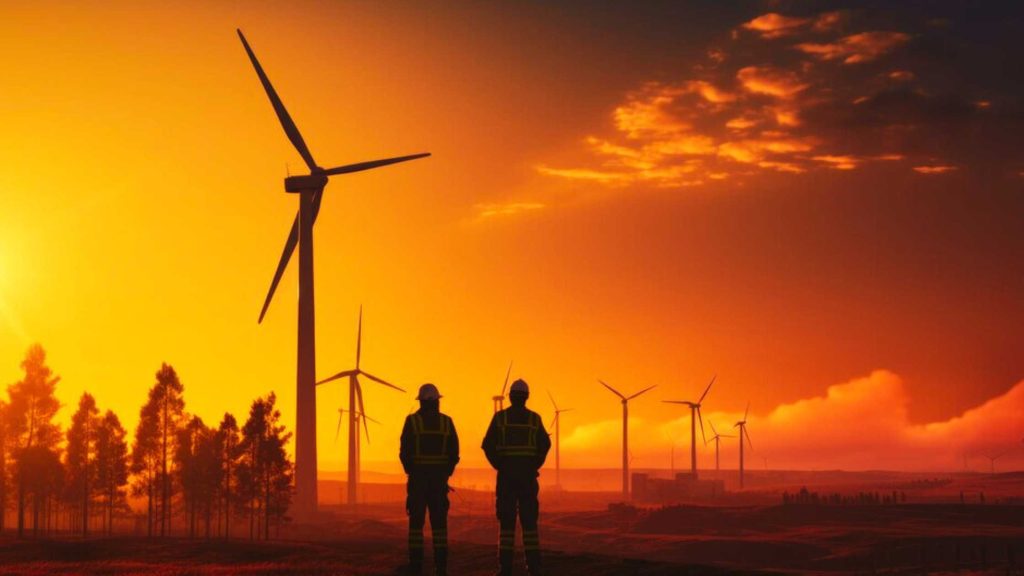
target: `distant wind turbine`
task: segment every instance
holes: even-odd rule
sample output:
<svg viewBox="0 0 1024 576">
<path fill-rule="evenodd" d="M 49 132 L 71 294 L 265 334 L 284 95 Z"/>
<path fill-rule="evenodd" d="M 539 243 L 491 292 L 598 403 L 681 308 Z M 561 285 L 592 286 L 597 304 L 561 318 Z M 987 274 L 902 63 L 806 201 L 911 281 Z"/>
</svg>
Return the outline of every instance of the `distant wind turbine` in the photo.
<svg viewBox="0 0 1024 576">
<path fill-rule="evenodd" d="M 496 413 L 504 409 L 504 401 L 508 385 L 512 367 L 512 362 L 510 361 L 501 393 L 501 394 L 492 397 L 494 412 Z"/>
<path fill-rule="evenodd" d="M 664 400 L 665 403 L 682 404 L 689 406 L 691 410 L 691 473 L 694 479 L 697 479 L 696 432 L 696 424 L 699 419 L 703 442 L 706 444 L 707 442 L 703 425 L 701 413 L 701 404 L 708 393 L 716 378 L 714 375 L 704 392 L 696 402 L 680 400 Z"/>
<path fill-rule="evenodd" d="M 360 307 L 357 336 L 356 359 L 356 365 L 354 369 L 343 371 L 316 383 L 316 385 L 322 385 L 340 378 L 348 377 L 349 385 L 349 407 L 359 406 L 357 411 L 349 410 L 348 483 L 348 504 L 356 504 L 356 489 L 358 481 L 357 475 L 358 465 L 358 424 L 356 414 L 365 414 L 362 391 L 358 376 L 364 376 L 373 381 L 401 392 L 405 392 L 403 389 L 364 371 L 360 368 L 361 346 L 362 307 Z M 363 422 L 364 429 L 368 431 L 365 418 Z"/>
<path fill-rule="evenodd" d="M 990 474 L 994 476 L 995 475 L 994 466 L 996 460 L 1000 458 L 1009 452 L 1009 450 L 1005 450 L 997 454 L 991 455 L 986 455 L 984 456 L 990 460 Z"/>
<path fill-rule="evenodd" d="M 358 411 L 354 414 L 357 421 L 357 431 L 359 426 L 358 422 L 362 422 L 365 433 L 367 445 L 370 443 L 368 428 L 365 423 L 368 421 L 375 424 L 380 425 L 380 422 Z M 361 480 L 361 441 L 357 432 L 356 447 L 356 481 L 357 487 Z M 338 410 L 339 415 L 334 442 L 336 445 L 340 434 L 340 430 L 343 421 L 344 413 L 350 411 L 340 407 Z"/>
<path fill-rule="evenodd" d="M 713 435 L 712 439 L 715 443 L 715 451 L 716 473 L 720 470 L 719 450 L 720 438 L 736 438 L 732 435 L 724 435 L 717 433 L 713 424 L 709 419 L 709 423 L 713 431 Z"/>
<path fill-rule="evenodd" d="M 624 500 L 629 501 L 629 460 L 628 437 L 628 402 L 637 397 L 656 387 L 656 385 L 646 388 L 630 396 L 625 396 L 601 380 L 597 381 L 621 399 L 623 414 L 622 472 L 622 490 Z"/>
<path fill-rule="evenodd" d="M 743 419 L 734 424 L 734 428 L 738 427 L 739 429 L 740 442 L 739 459 L 739 472 L 740 488 L 744 488 L 744 439 L 745 437 L 752 451 L 752 442 L 746 428 L 747 422 L 747 418 L 749 411 L 749 402 L 748 402 Z"/>
<path fill-rule="evenodd" d="M 560 477 L 560 426 L 561 414 L 573 410 L 570 408 L 560 409 L 549 390 L 548 394 L 554 408 L 554 415 L 551 426 L 554 430 L 555 440 L 556 483 L 556 487 L 561 488 Z"/>
</svg>

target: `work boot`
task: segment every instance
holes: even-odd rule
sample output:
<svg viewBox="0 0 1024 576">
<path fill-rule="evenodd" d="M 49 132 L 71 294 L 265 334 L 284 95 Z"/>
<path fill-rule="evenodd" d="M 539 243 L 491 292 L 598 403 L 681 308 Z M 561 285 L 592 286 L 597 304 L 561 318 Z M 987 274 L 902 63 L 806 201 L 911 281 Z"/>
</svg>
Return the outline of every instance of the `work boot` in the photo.
<svg viewBox="0 0 1024 576">
<path fill-rule="evenodd" d="M 447 576 L 447 560 L 448 552 L 447 548 L 439 548 L 435 550 L 435 576 Z"/>
</svg>

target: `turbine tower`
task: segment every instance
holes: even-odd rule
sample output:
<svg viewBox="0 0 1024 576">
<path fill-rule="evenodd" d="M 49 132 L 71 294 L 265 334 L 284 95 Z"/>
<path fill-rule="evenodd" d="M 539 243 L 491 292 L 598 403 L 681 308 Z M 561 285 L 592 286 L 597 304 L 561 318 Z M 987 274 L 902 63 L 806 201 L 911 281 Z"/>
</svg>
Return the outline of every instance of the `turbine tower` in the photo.
<svg viewBox="0 0 1024 576">
<path fill-rule="evenodd" d="M 492 396 L 494 414 L 504 409 L 504 400 L 509 381 L 512 365 L 512 361 L 510 361 L 503 387 L 500 395 Z"/>
<path fill-rule="evenodd" d="M 375 382 L 399 391 L 404 392 L 402 388 L 396 386 L 362 370 L 360 366 L 361 354 L 361 342 L 362 308 L 360 308 L 357 336 L 356 365 L 354 369 L 342 371 L 315 384 L 319 386 L 343 377 L 347 377 L 349 382 L 349 407 L 358 406 L 358 414 L 365 414 L 362 391 L 358 376 L 363 376 Z M 348 504 L 356 505 L 356 490 L 358 482 L 358 429 L 357 412 L 350 408 L 349 413 L 348 464 Z M 365 430 L 366 424 L 364 419 L 363 424 Z"/>
<path fill-rule="evenodd" d="M 666 400 L 662 402 L 676 404 L 684 404 L 690 407 L 691 411 L 691 473 L 694 480 L 696 480 L 698 475 L 697 470 L 696 441 L 696 424 L 699 419 L 703 442 L 704 440 L 705 446 L 707 442 L 703 425 L 701 413 L 701 404 L 708 393 L 716 378 L 714 375 L 709 384 L 698 401 Z"/>
<path fill-rule="evenodd" d="M 744 436 L 752 451 L 752 442 L 746 429 L 747 419 L 749 408 L 749 401 L 743 418 L 743 419 L 734 424 L 734 428 L 738 427 L 739 429 L 740 442 L 739 459 L 739 472 L 740 488 L 744 488 Z"/>
<path fill-rule="evenodd" d="M 656 385 L 644 389 L 630 396 L 625 396 L 601 380 L 597 381 L 621 399 L 623 414 L 623 432 L 622 455 L 622 489 L 624 501 L 629 501 L 629 471 L 630 455 L 628 447 L 628 402 L 646 392 L 656 387 Z"/>
<path fill-rule="evenodd" d="M 310 173 L 306 175 L 290 176 L 285 179 L 285 191 L 299 194 L 299 211 L 293 222 L 259 317 L 261 323 L 278 284 L 297 245 L 299 253 L 297 367 L 296 379 L 295 480 L 294 517 L 301 522 L 314 519 L 317 509 L 317 465 L 315 387 L 315 327 L 313 265 L 313 239 L 312 228 L 320 208 L 323 192 L 330 176 L 356 172 L 429 156 L 425 153 L 358 163 L 327 169 L 318 166 L 300 133 L 241 31 L 236 31 L 288 138 L 303 159 Z"/>
<path fill-rule="evenodd" d="M 709 423 L 712 428 L 714 434 L 712 439 L 715 443 L 715 452 L 716 472 L 720 471 L 719 450 L 719 444 L 721 438 L 735 438 L 735 436 L 729 435 L 722 435 L 718 433 L 713 425 L 713 422 L 709 421 Z"/>
<path fill-rule="evenodd" d="M 550 428 L 553 428 L 555 433 L 555 451 L 556 473 L 556 487 L 561 490 L 560 475 L 560 424 L 561 414 L 572 410 L 571 408 L 563 409 L 559 409 L 552 395 L 549 390 L 548 394 L 554 408 L 554 416 Z"/>
<path fill-rule="evenodd" d="M 358 422 L 362 422 L 366 437 L 367 444 L 371 443 L 366 422 L 368 421 L 380 425 L 380 422 L 356 410 L 355 415 L 357 422 L 357 430 L 359 425 Z M 356 477 L 357 487 L 360 481 L 361 465 L 361 442 L 357 432 L 356 447 Z M 340 435 L 340 431 L 345 412 L 352 412 L 343 408 L 338 408 L 339 415 L 334 442 L 336 444 Z"/>
</svg>

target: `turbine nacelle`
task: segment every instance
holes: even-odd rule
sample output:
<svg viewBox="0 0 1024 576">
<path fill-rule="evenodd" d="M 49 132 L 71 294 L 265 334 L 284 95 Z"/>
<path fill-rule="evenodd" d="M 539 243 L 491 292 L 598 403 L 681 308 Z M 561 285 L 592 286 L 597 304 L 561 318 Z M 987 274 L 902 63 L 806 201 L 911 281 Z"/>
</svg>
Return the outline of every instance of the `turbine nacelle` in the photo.
<svg viewBox="0 0 1024 576">
<path fill-rule="evenodd" d="M 285 178 L 285 191 L 291 193 L 298 193 L 306 191 L 313 191 L 322 189 L 328 184 L 328 176 L 319 174 L 308 174 L 310 175 L 292 176 Z"/>
</svg>

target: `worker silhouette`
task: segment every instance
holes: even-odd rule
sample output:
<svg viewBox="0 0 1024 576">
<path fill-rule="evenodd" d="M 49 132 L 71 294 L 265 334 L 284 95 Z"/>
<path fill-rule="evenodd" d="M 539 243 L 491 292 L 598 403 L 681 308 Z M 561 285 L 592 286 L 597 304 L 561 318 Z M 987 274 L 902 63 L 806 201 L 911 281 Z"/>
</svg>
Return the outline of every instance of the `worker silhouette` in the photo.
<svg viewBox="0 0 1024 576">
<path fill-rule="evenodd" d="M 538 576 L 541 572 L 541 560 L 538 529 L 539 504 L 538 499 L 538 476 L 551 445 L 550 438 L 538 414 L 525 407 L 529 394 L 529 385 L 520 378 L 512 384 L 509 394 L 511 407 L 495 413 L 485 436 L 482 447 L 489 462 L 497 471 L 496 494 L 496 512 L 500 524 L 499 545 L 499 576 L 511 576 L 517 514 L 521 525 L 527 566 L 531 576 Z"/>
<path fill-rule="evenodd" d="M 459 441 L 452 419 L 439 411 L 440 393 L 435 385 L 428 383 L 420 387 L 417 399 L 420 403 L 420 409 L 406 418 L 401 436 L 400 449 L 400 459 L 408 477 L 406 506 L 409 519 L 408 545 L 409 557 L 409 574 L 422 574 L 424 551 L 423 530 L 427 512 L 429 510 L 436 576 L 447 575 L 447 516 L 449 507 L 448 490 L 448 481 L 459 461 Z"/>
</svg>

